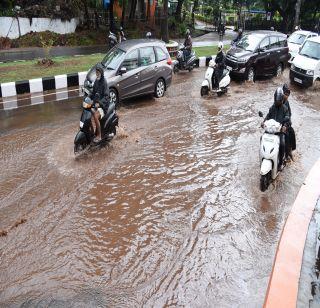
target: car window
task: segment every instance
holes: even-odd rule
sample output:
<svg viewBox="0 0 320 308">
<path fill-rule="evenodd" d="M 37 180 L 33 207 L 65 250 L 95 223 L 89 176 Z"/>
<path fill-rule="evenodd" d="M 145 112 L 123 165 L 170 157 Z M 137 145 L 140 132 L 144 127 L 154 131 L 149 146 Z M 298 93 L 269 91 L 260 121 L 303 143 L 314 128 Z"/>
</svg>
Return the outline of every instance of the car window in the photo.
<svg viewBox="0 0 320 308">
<path fill-rule="evenodd" d="M 153 47 L 142 47 L 144 48 L 140 48 L 140 62 L 141 66 L 147 66 L 156 62 L 155 59 L 155 55 Z"/>
<path fill-rule="evenodd" d="M 167 59 L 167 56 L 165 52 L 159 47 L 155 47 L 157 59 L 157 61 L 162 61 Z"/>
<path fill-rule="evenodd" d="M 279 41 L 277 36 L 271 36 L 270 39 L 270 49 L 278 48 L 279 46 Z"/>
<path fill-rule="evenodd" d="M 122 64 L 122 67 L 125 67 L 127 70 L 128 71 L 132 70 L 136 68 L 138 68 L 139 64 L 138 59 L 138 49 L 134 49 L 136 50 L 133 50 L 127 54 Z"/>
<path fill-rule="evenodd" d="M 279 46 L 282 47 L 286 47 L 287 45 L 287 41 L 285 37 L 278 36 L 280 37 L 278 37 L 279 39 Z"/>
<path fill-rule="evenodd" d="M 262 49 L 263 48 L 268 49 L 269 47 L 269 37 L 268 37 L 263 40 L 262 41 L 260 44 L 260 48 Z"/>
</svg>

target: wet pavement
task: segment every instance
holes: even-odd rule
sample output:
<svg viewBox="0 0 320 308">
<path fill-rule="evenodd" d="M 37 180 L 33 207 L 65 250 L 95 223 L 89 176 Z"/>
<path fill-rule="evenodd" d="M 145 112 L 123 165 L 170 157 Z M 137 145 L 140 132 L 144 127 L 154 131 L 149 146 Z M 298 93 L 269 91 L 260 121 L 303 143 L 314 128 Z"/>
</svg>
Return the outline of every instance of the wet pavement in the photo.
<svg viewBox="0 0 320 308">
<path fill-rule="evenodd" d="M 48 103 L 12 110 L 0 111 L 0 158 L 3 166 L 0 175 L 0 229 L 2 233 L 0 240 L 0 306 L 47 307 L 150 307 L 177 306 L 200 307 L 262 307 L 277 244 L 285 219 L 305 177 L 313 164 L 320 157 L 320 108 L 317 88 L 305 90 L 293 87 L 290 101 L 297 138 L 297 149 L 294 162 L 289 164 L 266 193 L 259 192 L 259 140 L 261 133 L 258 111 L 266 112 L 271 104 L 275 87 L 288 80 L 288 70 L 283 77 L 258 81 L 254 84 L 233 81 L 227 96 L 200 98 L 200 87 L 205 70 L 199 68 L 191 73 L 180 73 L 174 80 L 165 97 L 159 100 L 147 97 L 126 102 L 119 112 L 121 126 L 116 137 L 109 146 L 77 160 L 73 156 L 73 139 L 77 131 L 81 111 L 79 97 L 67 102 Z"/>
</svg>

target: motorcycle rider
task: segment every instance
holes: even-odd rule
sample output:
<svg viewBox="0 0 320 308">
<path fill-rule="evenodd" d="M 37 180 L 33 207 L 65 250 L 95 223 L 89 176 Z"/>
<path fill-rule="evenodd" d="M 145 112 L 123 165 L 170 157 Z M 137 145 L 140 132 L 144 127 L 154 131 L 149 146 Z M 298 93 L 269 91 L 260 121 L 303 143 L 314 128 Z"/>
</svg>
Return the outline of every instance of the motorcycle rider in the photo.
<svg viewBox="0 0 320 308">
<path fill-rule="evenodd" d="M 93 90 L 89 97 L 93 100 L 94 104 L 94 108 L 91 110 L 96 127 L 96 131 L 95 133 L 96 137 L 93 142 L 97 142 L 101 141 L 101 128 L 100 121 L 108 110 L 109 94 L 109 89 L 107 81 L 104 77 L 104 71 L 102 65 L 98 64 L 96 68 L 96 79 L 93 86 Z"/>
<path fill-rule="evenodd" d="M 224 43 L 220 42 L 218 44 L 218 52 L 216 56 L 215 61 L 214 74 L 212 75 L 213 81 L 212 79 L 213 88 L 218 89 L 221 78 L 222 75 L 225 68 L 225 55 L 223 51 L 223 44 Z"/>
<path fill-rule="evenodd" d="M 121 42 L 126 40 L 123 28 L 124 27 L 120 26 L 119 33 L 119 37 L 118 42 L 121 43 Z"/>
<path fill-rule="evenodd" d="M 243 31 L 242 28 L 239 28 L 237 37 L 232 41 L 232 45 L 236 45 L 241 39 L 243 35 Z"/>
<path fill-rule="evenodd" d="M 290 91 L 291 93 L 289 86 L 286 84 L 284 84 L 282 88 L 284 93 L 284 104 L 288 109 L 290 119 L 288 127 L 288 134 L 286 134 L 286 139 L 287 137 L 286 144 L 287 145 L 286 152 L 286 159 L 290 158 L 293 159 L 292 153 L 293 152 L 291 151 L 296 149 L 296 141 L 294 129 L 292 127 L 291 114 L 292 116 L 290 105 L 288 99 L 290 95 Z"/>
<path fill-rule="evenodd" d="M 283 161 L 285 153 L 286 145 L 286 141 L 285 134 L 287 133 L 287 129 L 290 121 L 289 112 L 288 108 L 284 105 L 284 93 L 282 87 L 278 87 L 275 92 L 274 95 L 274 103 L 270 108 L 268 113 L 261 125 L 263 128 L 264 126 L 264 122 L 268 120 L 273 119 L 278 122 L 282 125 L 280 137 L 279 160 L 278 170 L 282 170 L 283 168 Z"/>
<path fill-rule="evenodd" d="M 186 31 L 186 35 L 184 43 L 184 51 L 183 49 L 184 61 L 186 62 L 188 57 L 190 56 L 192 49 L 192 40 L 191 36 L 190 31 L 188 28 Z"/>
</svg>

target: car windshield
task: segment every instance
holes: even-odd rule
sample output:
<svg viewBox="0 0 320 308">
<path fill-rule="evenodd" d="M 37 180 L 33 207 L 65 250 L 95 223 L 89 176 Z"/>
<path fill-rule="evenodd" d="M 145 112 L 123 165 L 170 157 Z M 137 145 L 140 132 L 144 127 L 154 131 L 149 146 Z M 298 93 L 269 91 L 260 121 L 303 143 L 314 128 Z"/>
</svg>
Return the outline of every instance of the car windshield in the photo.
<svg viewBox="0 0 320 308">
<path fill-rule="evenodd" d="M 302 55 L 313 59 L 320 60 L 320 43 L 315 42 L 307 40 L 300 51 L 300 55 Z"/>
<path fill-rule="evenodd" d="M 292 33 L 288 39 L 288 42 L 291 43 L 295 44 L 302 45 L 306 37 L 305 35 L 296 33 Z"/>
<path fill-rule="evenodd" d="M 118 48 L 116 48 L 109 51 L 104 58 L 101 63 L 108 69 L 113 70 L 115 70 L 119 65 L 122 61 L 125 54 L 125 51 L 122 50 Z"/>
<path fill-rule="evenodd" d="M 252 34 L 253 35 L 247 35 L 243 36 L 236 46 L 247 51 L 254 51 L 257 47 L 261 39 L 261 36 L 256 35 Z"/>
</svg>

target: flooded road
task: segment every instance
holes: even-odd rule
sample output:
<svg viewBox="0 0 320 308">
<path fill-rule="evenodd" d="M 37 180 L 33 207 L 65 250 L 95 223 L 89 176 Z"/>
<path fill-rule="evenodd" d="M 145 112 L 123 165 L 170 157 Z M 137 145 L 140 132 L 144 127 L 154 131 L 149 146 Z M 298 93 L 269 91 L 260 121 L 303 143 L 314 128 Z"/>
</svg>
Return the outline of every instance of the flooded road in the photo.
<svg viewBox="0 0 320 308">
<path fill-rule="evenodd" d="M 47 307 L 161 307 L 165 306 L 210 307 L 262 307 L 277 243 L 286 217 L 304 179 L 313 164 L 320 157 L 320 107 L 317 89 L 303 90 L 293 87 L 290 102 L 293 115 L 292 121 L 297 134 L 297 149 L 294 162 L 289 164 L 266 193 L 259 192 L 259 139 L 262 132 L 259 127 L 261 120 L 257 115 L 259 110 L 266 113 L 272 102 L 275 87 L 287 80 L 287 74 L 277 79 L 257 81 L 254 85 L 232 82 L 230 92 L 224 97 L 200 98 L 200 86 L 204 73 L 204 69 L 175 76 L 173 84 L 163 99 L 143 98 L 126 103 L 119 111 L 121 126 L 116 137 L 108 147 L 92 153 L 80 160 L 74 160 L 73 139 L 77 131 L 80 115 L 80 99 L 63 103 L 51 103 L 8 111 L 0 111 L 0 157 L 2 164 L 0 180 L 0 229 L 7 233 L 0 238 L 0 306 Z"/>
</svg>

